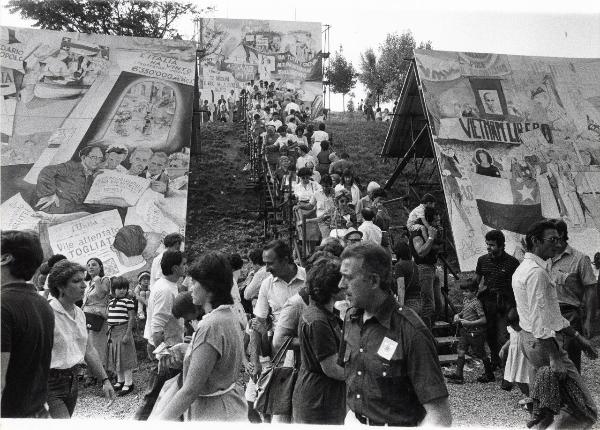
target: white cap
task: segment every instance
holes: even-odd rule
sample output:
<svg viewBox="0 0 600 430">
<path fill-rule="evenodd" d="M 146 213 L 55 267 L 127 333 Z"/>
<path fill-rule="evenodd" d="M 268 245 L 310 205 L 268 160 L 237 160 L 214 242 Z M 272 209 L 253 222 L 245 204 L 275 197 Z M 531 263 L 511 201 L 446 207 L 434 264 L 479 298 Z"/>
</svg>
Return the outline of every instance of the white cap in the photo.
<svg viewBox="0 0 600 430">
<path fill-rule="evenodd" d="M 381 188 L 379 184 L 373 181 L 370 181 L 367 187 L 367 192 L 371 192 L 377 189 Z"/>
</svg>

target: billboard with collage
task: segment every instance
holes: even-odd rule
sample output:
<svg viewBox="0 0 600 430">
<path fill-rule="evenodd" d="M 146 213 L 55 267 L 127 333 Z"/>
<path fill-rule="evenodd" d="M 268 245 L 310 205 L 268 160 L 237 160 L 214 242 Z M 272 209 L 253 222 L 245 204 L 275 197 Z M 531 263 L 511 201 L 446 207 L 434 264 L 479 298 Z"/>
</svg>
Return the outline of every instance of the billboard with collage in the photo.
<svg viewBox="0 0 600 430">
<path fill-rule="evenodd" d="M 34 229 L 40 233 L 47 257 L 53 253 L 60 253 L 70 259 L 85 264 L 90 257 L 98 257 L 103 261 L 107 277 L 142 269 L 154 257 L 164 235 L 185 230 L 196 46 L 190 42 L 144 38 L 95 35 L 28 29 L 0 27 L 1 85 L 1 229 Z"/>
<path fill-rule="evenodd" d="M 484 234 L 491 229 L 502 229 L 507 239 L 507 250 L 510 254 L 520 243 L 528 227 L 540 218 L 562 218 L 569 227 L 570 245 L 591 256 L 600 250 L 600 59 L 551 58 L 424 50 L 415 50 L 415 59 L 431 128 L 459 261 L 462 270 L 474 270 L 478 257 L 486 252 Z"/>
<path fill-rule="evenodd" d="M 251 80 L 257 85 L 262 81 L 275 82 L 277 87 L 292 91 L 299 99 L 309 103 L 322 93 L 321 27 L 320 23 L 308 22 L 229 19 L 210 19 L 203 22 L 207 32 L 211 34 L 218 45 L 209 49 L 214 52 L 202 61 L 200 75 L 200 98 L 215 103 L 223 96 L 226 100 L 232 89 L 237 95 Z"/>
</svg>

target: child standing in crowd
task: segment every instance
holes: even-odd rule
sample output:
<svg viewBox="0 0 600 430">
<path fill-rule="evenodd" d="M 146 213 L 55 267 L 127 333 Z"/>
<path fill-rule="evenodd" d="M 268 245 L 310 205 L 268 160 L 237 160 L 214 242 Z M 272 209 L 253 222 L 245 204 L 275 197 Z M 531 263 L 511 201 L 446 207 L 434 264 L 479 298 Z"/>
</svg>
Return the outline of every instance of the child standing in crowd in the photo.
<svg viewBox="0 0 600 430">
<path fill-rule="evenodd" d="M 150 292 L 149 290 L 150 276 L 150 272 L 145 271 L 138 273 L 138 283 L 134 290 L 134 294 L 137 301 L 137 316 L 140 321 L 144 321 L 146 318 L 146 309 Z"/>
<path fill-rule="evenodd" d="M 465 361 L 466 350 L 470 346 L 473 355 L 483 360 L 485 370 L 485 374 L 480 376 L 477 380 L 482 383 L 493 382 L 495 379 L 492 369 L 490 358 L 486 353 L 484 348 L 486 320 L 482 304 L 476 296 L 478 285 L 474 279 L 468 279 L 461 282 L 460 287 L 463 293 L 463 308 L 461 312 L 455 315 L 454 322 L 458 325 L 460 332 L 459 344 L 457 349 L 458 357 L 456 364 L 457 368 L 454 374 L 447 375 L 449 382 L 457 384 L 464 384 L 464 379 L 463 372 Z"/>
<path fill-rule="evenodd" d="M 530 365 L 519 346 L 518 339 L 519 333 L 522 329 L 519 325 L 519 317 L 516 308 L 511 308 L 507 315 L 509 339 L 503 346 L 500 351 L 500 358 L 505 361 L 504 374 L 504 378 L 502 382 L 501 388 L 508 391 L 512 390 L 514 383 L 518 386 L 521 391 L 526 397 L 518 402 L 521 406 L 531 403 L 529 396 L 529 379 Z"/>
<path fill-rule="evenodd" d="M 410 212 L 406 225 L 409 232 L 419 230 L 421 228 L 426 235 L 430 226 L 425 219 L 425 207 L 430 207 L 435 208 L 436 200 L 431 194 L 427 193 L 421 199 L 420 204 L 414 209 Z M 422 225 L 417 221 L 421 221 Z"/>
<path fill-rule="evenodd" d="M 129 286 L 128 280 L 123 277 L 113 277 L 111 280 L 111 293 L 113 297 L 109 302 L 108 309 L 108 322 L 107 363 L 107 368 L 117 373 L 117 382 L 114 386 L 115 391 L 118 391 L 118 396 L 123 396 L 132 392 L 134 387 L 133 380 L 133 369 L 137 368 L 137 357 L 132 333 L 135 320 L 135 313 L 133 300 L 127 297 Z"/>
</svg>

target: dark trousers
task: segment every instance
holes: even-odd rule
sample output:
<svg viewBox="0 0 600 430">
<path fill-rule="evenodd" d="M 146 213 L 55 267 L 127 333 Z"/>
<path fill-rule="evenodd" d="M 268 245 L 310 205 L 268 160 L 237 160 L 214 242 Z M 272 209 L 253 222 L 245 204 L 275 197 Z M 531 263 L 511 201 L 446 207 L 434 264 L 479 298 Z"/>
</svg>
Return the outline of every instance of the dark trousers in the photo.
<svg viewBox="0 0 600 430">
<path fill-rule="evenodd" d="M 491 360 L 494 366 L 500 365 L 499 351 L 509 337 L 506 327 L 507 325 L 507 319 L 506 317 L 508 309 L 500 295 L 488 291 L 481 299 L 484 309 L 487 322 L 486 324 L 487 332 L 486 339 L 490 349 Z"/>
<path fill-rule="evenodd" d="M 74 373 L 69 374 L 65 372 L 57 375 L 53 374 L 51 369 L 48 379 L 48 402 L 50 416 L 54 419 L 69 419 L 73 414 L 77 402 L 78 394 L 78 375 Z"/>
<path fill-rule="evenodd" d="M 174 369 L 169 369 L 163 374 L 158 374 L 158 361 L 153 358 L 153 366 L 149 378 L 146 392 L 144 395 L 142 404 L 135 413 L 134 419 L 146 421 L 150 415 L 162 388 L 166 381 L 177 375 L 182 370 Z M 147 346 L 149 356 L 153 357 L 151 352 L 156 348 L 149 344 Z"/>
<path fill-rule="evenodd" d="M 573 363 L 580 374 L 581 372 L 581 358 L 582 350 L 580 345 L 577 341 L 576 338 L 562 335 L 557 335 L 557 340 L 562 348 L 566 351 L 569 358 Z M 568 305 L 560 305 L 561 315 L 570 322 L 571 327 L 580 332 L 582 331 L 583 323 L 583 315 L 579 308 Z"/>
</svg>

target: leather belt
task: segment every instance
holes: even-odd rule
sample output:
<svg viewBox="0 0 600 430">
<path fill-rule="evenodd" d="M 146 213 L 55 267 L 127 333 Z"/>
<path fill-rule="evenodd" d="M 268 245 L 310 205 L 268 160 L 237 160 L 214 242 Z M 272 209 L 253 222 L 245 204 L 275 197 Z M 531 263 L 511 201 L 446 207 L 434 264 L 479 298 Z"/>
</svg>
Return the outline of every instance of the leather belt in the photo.
<svg viewBox="0 0 600 430">
<path fill-rule="evenodd" d="M 376 422 L 361 414 L 357 413 L 355 413 L 357 420 L 361 423 L 365 425 L 372 426 L 392 426 L 392 424 Z"/>
<path fill-rule="evenodd" d="M 77 375 L 80 369 L 80 365 L 76 365 L 72 367 L 67 369 L 52 369 L 54 368 L 49 369 L 48 377 L 53 377 L 72 376 L 70 377 L 77 376 Z"/>
</svg>

